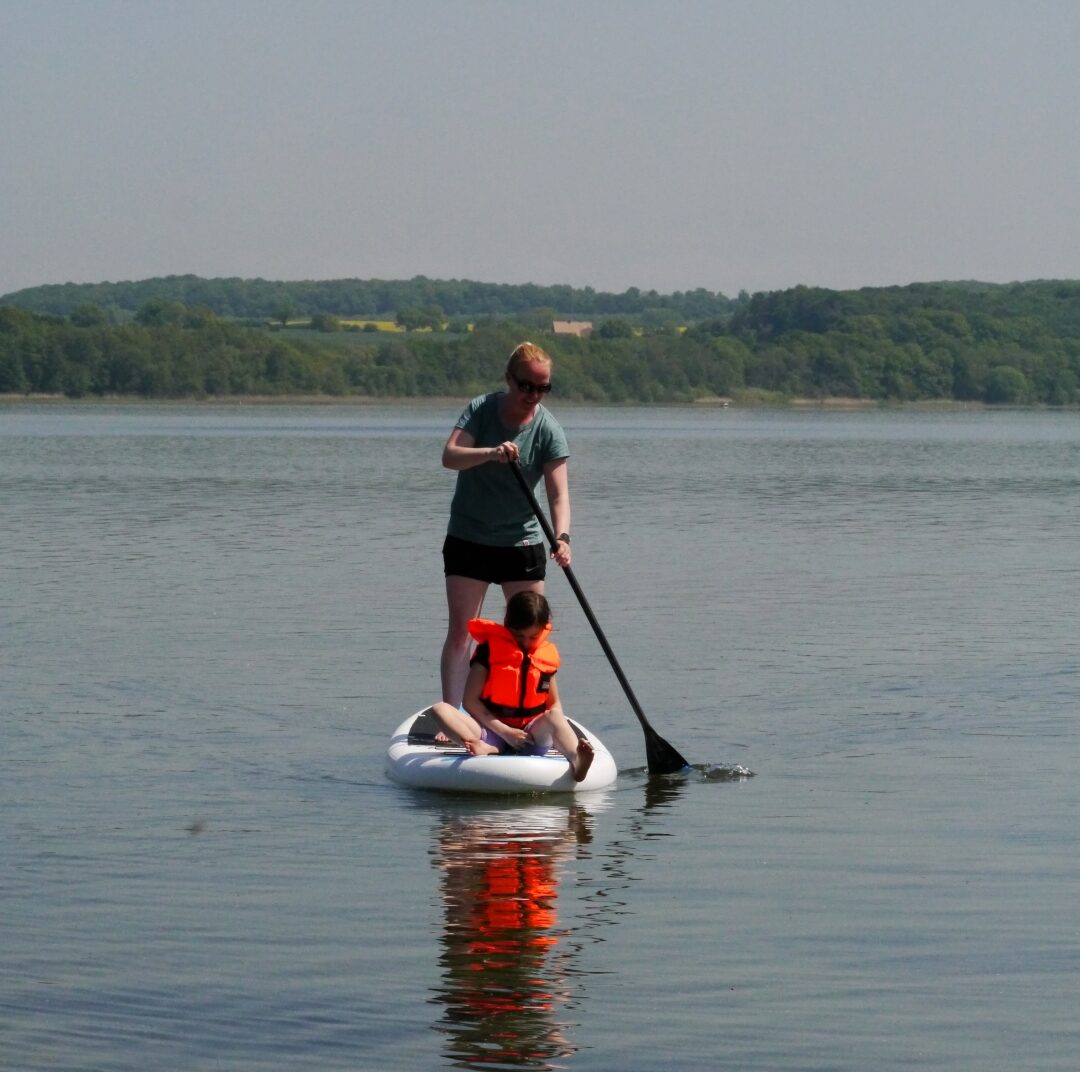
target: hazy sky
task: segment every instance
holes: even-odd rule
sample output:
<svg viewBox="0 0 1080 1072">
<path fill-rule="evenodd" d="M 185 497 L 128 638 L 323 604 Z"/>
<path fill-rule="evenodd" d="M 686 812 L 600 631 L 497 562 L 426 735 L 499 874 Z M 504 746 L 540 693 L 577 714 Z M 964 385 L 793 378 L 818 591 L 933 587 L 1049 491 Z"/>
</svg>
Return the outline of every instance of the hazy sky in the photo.
<svg viewBox="0 0 1080 1072">
<path fill-rule="evenodd" d="M 397 0 L 0 0 L 0 293 L 45 283 L 140 279 L 165 273 L 298 279 L 429 277 L 643 289 L 772 290 L 801 283 L 840 288 L 947 279 L 1080 278 L 1080 2 L 1076 0 Z"/>
</svg>

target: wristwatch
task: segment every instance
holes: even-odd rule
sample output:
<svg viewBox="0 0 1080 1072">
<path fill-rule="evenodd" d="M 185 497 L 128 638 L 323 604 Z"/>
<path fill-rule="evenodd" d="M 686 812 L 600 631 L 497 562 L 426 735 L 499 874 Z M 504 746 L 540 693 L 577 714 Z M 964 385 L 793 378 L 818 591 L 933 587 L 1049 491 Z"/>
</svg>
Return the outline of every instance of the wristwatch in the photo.
<svg viewBox="0 0 1080 1072">
<path fill-rule="evenodd" d="M 571 539 L 569 533 L 564 532 L 557 535 L 557 542 L 564 542 L 570 545 Z"/>
</svg>

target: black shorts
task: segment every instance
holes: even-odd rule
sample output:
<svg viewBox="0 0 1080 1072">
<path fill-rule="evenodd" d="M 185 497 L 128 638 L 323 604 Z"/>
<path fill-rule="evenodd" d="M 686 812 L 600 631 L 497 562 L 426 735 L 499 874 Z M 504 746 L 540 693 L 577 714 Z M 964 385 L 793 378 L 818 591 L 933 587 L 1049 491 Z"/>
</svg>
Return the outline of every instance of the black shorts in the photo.
<svg viewBox="0 0 1080 1072">
<path fill-rule="evenodd" d="M 546 574 L 547 554 L 545 545 L 541 543 L 522 546 L 500 547 L 479 544 L 448 535 L 443 546 L 444 572 L 447 576 L 461 576 L 494 584 L 523 581 L 543 581 Z"/>
</svg>

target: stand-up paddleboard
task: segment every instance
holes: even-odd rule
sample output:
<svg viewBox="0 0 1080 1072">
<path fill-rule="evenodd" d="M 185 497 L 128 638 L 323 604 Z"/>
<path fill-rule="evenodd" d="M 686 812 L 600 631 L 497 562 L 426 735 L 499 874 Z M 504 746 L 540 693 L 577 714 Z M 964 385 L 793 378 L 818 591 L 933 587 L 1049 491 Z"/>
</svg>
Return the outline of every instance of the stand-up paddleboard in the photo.
<svg viewBox="0 0 1080 1072">
<path fill-rule="evenodd" d="M 567 719 L 579 737 L 588 739 L 594 748 L 595 758 L 584 780 L 578 783 L 573 780 L 568 761 L 555 749 L 543 755 L 521 755 L 517 754 L 473 756 L 457 744 L 436 742 L 437 725 L 428 707 L 408 717 L 395 731 L 387 751 L 386 770 L 390 777 L 399 783 L 416 788 L 477 793 L 573 793 L 603 788 L 615 782 L 617 769 L 612 755 L 598 737 L 573 719 Z"/>
</svg>

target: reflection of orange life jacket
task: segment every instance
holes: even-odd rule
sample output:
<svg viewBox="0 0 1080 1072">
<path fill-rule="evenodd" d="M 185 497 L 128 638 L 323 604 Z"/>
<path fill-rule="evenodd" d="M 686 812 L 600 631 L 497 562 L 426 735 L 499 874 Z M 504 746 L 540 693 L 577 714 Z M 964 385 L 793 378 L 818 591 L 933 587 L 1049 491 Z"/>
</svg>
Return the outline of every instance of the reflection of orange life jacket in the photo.
<svg viewBox="0 0 1080 1072">
<path fill-rule="evenodd" d="M 544 963 L 551 950 L 558 944 L 556 902 L 558 885 L 549 849 L 514 843 L 492 844 L 485 849 L 491 858 L 484 861 L 462 936 L 460 965 L 464 969 L 455 995 L 474 1020 L 479 1018 L 501 1027 L 497 1033 L 485 1037 L 485 1046 L 493 1045 L 492 1039 L 504 1040 L 504 1055 L 521 1054 L 514 1048 L 539 1038 L 554 1007 L 553 978 L 557 973 Z"/>
<path fill-rule="evenodd" d="M 492 858 L 484 863 L 481 883 L 471 912 L 476 934 L 468 949 L 475 953 L 521 952 L 527 947 L 541 948 L 557 944 L 559 938 L 543 932 L 551 931 L 557 923 L 556 909 L 557 883 L 551 858 L 513 842 L 507 845 L 493 844 L 488 850 Z"/>
<path fill-rule="evenodd" d="M 524 653 L 509 630 L 499 623 L 483 619 L 474 619 L 469 622 L 470 635 L 479 643 L 487 643 L 489 648 L 488 674 L 480 698 L 492 714 L 512 727 L 520 726 L 549 708 L 551 680 L 559 666 L 559 655 L 555 646 L 548 638 L 552 628 L 550 623 L 544 628 L 532 650 Z"/>
</svg>

